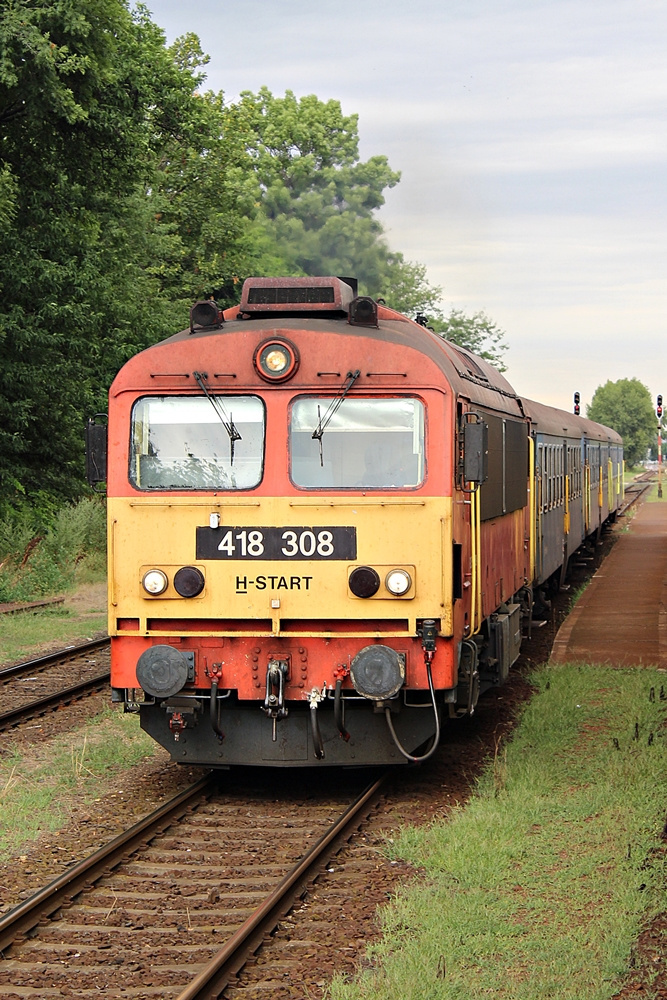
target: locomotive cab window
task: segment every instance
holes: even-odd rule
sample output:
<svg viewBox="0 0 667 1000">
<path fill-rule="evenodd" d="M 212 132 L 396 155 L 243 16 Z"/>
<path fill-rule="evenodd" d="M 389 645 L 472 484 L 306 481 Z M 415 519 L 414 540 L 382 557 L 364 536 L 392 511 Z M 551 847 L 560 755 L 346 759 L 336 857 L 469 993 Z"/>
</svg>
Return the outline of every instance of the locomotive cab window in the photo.
<svg viewBox="0 0 667 1000">
<path fill-rule="evenodd" d="M 263 467 L 265 415 L 263 402 L 255 396 L 226 396 L 216 395 L 211 397 L 149 396 L 137 400 L 132 411 L 130 469 L 130 481 L 135 487 L 145 490 L 240 490 L 253 488 L 261 482 Z"/>
<path fill-rule="evenodd" d="M 290 425 L 290 474 L 294 485 L 305 488 L 364 489 L 414 489 L 423 483 L 425 474 L 424 435 L 424 404 L 415 398 L 345 398 L 337 407 L 335 397 L 299 397 L 292 405 Z"/>
</svg>

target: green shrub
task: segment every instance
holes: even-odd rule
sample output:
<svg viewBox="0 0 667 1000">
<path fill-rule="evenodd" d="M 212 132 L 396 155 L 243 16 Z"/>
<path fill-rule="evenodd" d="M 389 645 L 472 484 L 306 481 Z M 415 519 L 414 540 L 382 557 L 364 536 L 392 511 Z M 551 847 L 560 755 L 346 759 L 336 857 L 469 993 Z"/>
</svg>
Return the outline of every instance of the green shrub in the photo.
<svg viewBox="0 0 667 1000">
<path fill-rule="evenodd" d="M 0 524 L 0 602 L 28 601 L 55 594 L 72 586 L 80 572 L 88 580 L 103 575 L 106 544 L 106 525 L 104 500 L 96 498 L 87 498 L 75 504 L 48 511 L 44 507 L 39 511 L 30 511 L 26 508 L 6 513 Z"/>
</svg>

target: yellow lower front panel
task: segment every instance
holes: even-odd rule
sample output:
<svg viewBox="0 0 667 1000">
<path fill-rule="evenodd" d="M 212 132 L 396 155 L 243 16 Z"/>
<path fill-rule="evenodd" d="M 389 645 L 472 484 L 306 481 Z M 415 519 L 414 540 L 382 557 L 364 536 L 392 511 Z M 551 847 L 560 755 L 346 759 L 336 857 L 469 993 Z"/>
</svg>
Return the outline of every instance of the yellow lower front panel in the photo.
<svg viewBox="0 0 667 1000">
<path fill-rule="evenodd" d="M 224 498 L 151 497 L 109 498 L 109 634 L 172 635 L 266 635 L 305 634 L 414 635 L 416 620 L 425 617 L 440 618 L 442 635 L 452 634 L 452 589 L 451 498 Z M 349 588 L 350 574 L 362 565 L 373 569 L 380 581 L 376 592 L 370 597 L 355 597 Z M 203 576 L 203 590 L 195 597 L 178 594 L 176 572 L 185 566 L 196 567 Z M 149 595 L 141 584 L 144 574 L 151 569 L 162 570 L 168 583 L 162 595 Z M 400 597 L 387 590 L 387 575 L 394 569 L 404 570 L 410 585 Z"/>
</svg>

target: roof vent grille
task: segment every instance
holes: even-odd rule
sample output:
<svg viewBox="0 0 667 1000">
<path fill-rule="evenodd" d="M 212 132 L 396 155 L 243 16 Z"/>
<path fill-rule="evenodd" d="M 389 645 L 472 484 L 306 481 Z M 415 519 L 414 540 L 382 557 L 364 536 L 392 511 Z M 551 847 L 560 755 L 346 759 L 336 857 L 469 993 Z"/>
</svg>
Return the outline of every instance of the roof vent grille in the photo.
<svg viewBox="0 0 667 1000">
<path fill-rule="evenodd" d="M 244 283 L 239 312 L 249 314 L 315 312 L 348 312 L 350 303 L 356 295 L 356 289 L 350 282 L 354 279 L 344 279 L 336 277 L 309 277 L 259 278 L 247 278 Z"/>
</svg>

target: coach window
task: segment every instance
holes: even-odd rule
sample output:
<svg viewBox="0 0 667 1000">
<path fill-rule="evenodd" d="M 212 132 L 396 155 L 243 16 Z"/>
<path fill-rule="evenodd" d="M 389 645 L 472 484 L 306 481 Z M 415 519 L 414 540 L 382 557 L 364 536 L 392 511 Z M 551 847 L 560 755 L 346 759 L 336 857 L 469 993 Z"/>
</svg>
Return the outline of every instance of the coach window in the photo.
<svg viewBox="0 0 667 1000">
<path fill-rule="evenodd" d="M 299 397 L 292 404 L 290 425 L 290 474 L 294 485 L 304 488 L 363 489 L 407 489 L 421 486 L 425 475 L 424 431 L 425 417 L 423 402 L 413 398 L 346 398 L 338 405 L 335 397 Z"/>
<path fill-rule="evenodd" d="M 132 411 L 130 467 L 130 482 L 140 490 L 241 490 L 253 488 L 262 480 L 265 416 L 264 405 L 258 397 L 213 395 L 209 397 L 149 396 L 137 400 Z"/>
</svg>

